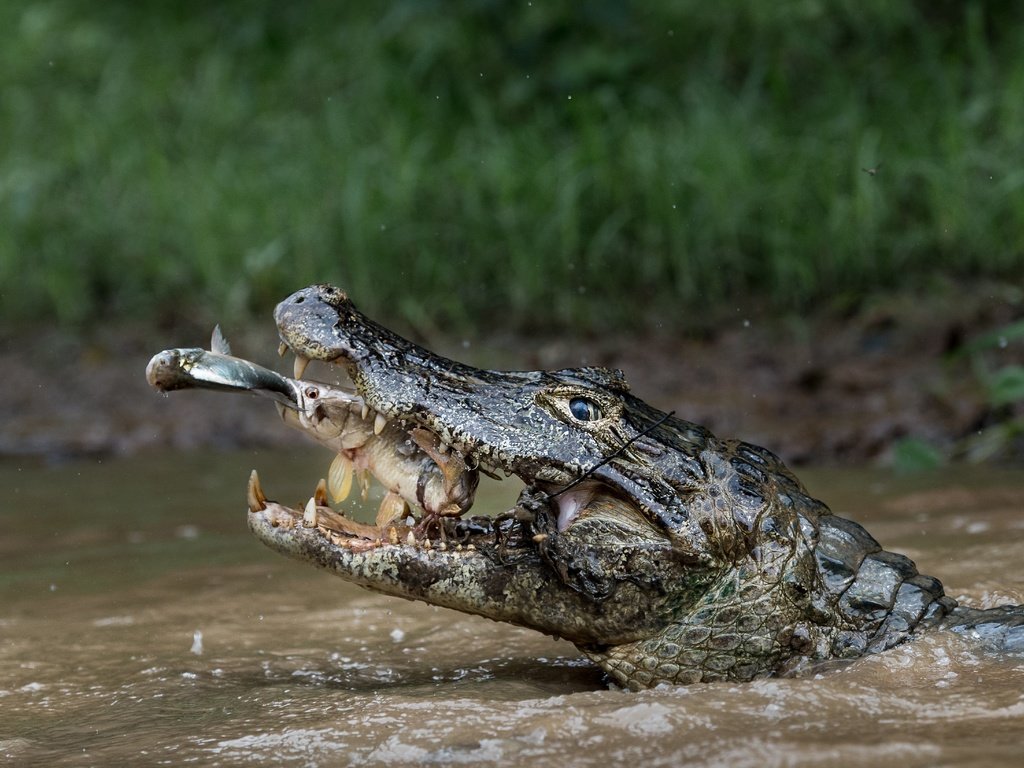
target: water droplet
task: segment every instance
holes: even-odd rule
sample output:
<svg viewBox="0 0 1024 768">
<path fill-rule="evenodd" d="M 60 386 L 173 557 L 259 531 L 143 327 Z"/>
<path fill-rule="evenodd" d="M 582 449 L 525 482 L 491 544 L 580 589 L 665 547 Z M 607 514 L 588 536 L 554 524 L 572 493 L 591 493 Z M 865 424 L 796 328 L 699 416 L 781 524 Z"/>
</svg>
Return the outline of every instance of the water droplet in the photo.
<svg viewBox="0 0 1024 768">
<path fill-rule="evenodd" d="M 1000 336 L 998 339 L 998 346 L 1004 350 L 1008 345 L 1008 339 L 1004 336 Z"/>
</svg>

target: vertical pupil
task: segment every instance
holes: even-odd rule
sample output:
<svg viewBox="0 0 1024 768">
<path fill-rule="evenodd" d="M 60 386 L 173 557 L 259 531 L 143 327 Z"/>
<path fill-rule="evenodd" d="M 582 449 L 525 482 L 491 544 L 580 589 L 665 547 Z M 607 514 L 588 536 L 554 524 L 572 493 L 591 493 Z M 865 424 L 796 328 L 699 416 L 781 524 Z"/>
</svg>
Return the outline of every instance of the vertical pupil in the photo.
<svg viewBox="0 0 1024 768">
<path fill-rule="evenodd" d="M 569 406 L 570 411 L 575 418 L 581 421 L 588 421 L 600 418 L 600 411 L 596 404 L 584 398 L 576 398 L 570 399 Z"/>
</svg>

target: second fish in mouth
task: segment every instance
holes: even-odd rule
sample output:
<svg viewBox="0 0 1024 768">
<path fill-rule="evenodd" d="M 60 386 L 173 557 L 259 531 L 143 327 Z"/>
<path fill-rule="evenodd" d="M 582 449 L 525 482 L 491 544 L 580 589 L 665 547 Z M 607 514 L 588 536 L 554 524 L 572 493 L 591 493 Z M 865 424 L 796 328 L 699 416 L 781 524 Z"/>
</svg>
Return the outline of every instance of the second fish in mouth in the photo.
<svg viewBox="0 0 1024 768">
<path fill-rule="evenodd" d="M 386 492 L 377 514 L 376 525 L 383 527 L 397 520 L 405 520 L 410 514 L 418 520 L 418 534 L 443 533 L 442 517 L 459 517 L 472 506 L 479 478 L 478 471 L 469 468 L 461 456 L 444 445 L 436 435 L 420 427 L 406 428 L 398 422 L 370 412 L 361 398 L 343 389 L 305 381 L 298 407 L 277 403 L 284 422 L 303 431 L 337 454 L 328 471 L 327 489 L 334 503 L 343 502 L 350 495 L 354 479 L 358 479 L 365 500 L 371 474 L 383 485 Z"/>
</svg>

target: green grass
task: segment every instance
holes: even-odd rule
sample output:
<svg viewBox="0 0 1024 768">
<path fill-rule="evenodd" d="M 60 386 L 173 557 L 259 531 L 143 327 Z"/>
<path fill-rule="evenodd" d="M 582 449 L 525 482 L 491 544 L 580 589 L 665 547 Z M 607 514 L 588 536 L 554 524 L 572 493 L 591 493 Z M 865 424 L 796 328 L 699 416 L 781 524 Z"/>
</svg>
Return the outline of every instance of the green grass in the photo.
<svg viewBox="0 0 1024 768">
<path fill-rule="evenodd" d="M 945 275 L 1022 279 L 1024 270 L 1024 4 L 874 1 L 603 2 L 572 4 L 540 2 L 236 3 L 35 1 L 0 5 L 0 319 L 6 324 L 54 319 L 74 327 L 112 319 L 162 323 L 263 318 L 282 295 L 311 281 L 330 280 L 345 286 L 364 310 L 426 329 L 609 327 L 650 324 L 681 328 L 747 300 L 786 311 Z"/>
</svg>

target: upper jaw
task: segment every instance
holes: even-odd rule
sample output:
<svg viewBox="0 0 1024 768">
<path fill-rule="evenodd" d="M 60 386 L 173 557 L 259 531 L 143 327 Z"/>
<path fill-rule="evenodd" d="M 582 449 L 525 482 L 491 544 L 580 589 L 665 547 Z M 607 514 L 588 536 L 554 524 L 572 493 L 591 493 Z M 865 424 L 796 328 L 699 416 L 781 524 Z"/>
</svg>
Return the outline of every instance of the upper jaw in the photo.
<svg viewBox="0 0 1024 768">
<path fill-rule="evenodd" d="M 541 373 L 505 373 L 482 371 L 431 353 L 365 317 L 339 288 L 321 284 L 301 289 L 279 303 L 274 313 L 282 343 L 294 352 L 301 367 L 311 358 L 345 368 L 359 396 L 376 412 L 404 426 L 429 429 L 446 449 L 457 451 L 469 465 L 492 475 L 516 475 L 530 487 L 542 487 L 552 494 L 576 481 L 589 462 L 595 479 L 651 512 L 658 504 L 611 463 L 598 464 L 599 451 L 572 463 L 547 444 L 535 446 L 508 436 L 506 420 L 533 403 L 532 390 L 541 386 Z M 465 396 L 466 380 L 487 389 L 479 398 Z M 567 433 L 561 433 L 566 455 L 572 454 L 578 438 Z M 570 522 L 574 516 L 566 511 L 561 518 Z M 559 500 L 560 507 L 571 506 L 566 500 Z M 470 398 L 478 400 L 470 407 L 466 404 Z"/>
<path fill-rule="evenodd" d="M 296 355 L 296 378 L 311 359 L 343 367 L 351 380 L 359 397 L 375 412 L 406 427 L 421 427 L 434 433 L 444 449 L 457 450 L 469 464 L 492 474 L 516 475 L 530 484 L 535 478 L 531 458 L 498 451 L 484 438 L 449 419 L 444 418 L 430 405 L 447 384 L 482 372 L 431 353 L 370 320 L 357 310 L 343 291 L 333 286 L 321 284 L 301 289 L 277 304 L 274 314 L 282 344 Z M 541 468 L 545 480 L 570 482 L 572 476 L 549 466 Z"/>
<path fill-rule="evenodd" d="M 343 342 L 343 338 L 332 332 L 345 306 L 352 306 L 343 291 L 328 285 L 314 285 L 297 291 L 282 301 L 275 307 L 274 316 L 282 342 L 301 358 L 325 361 L 334 361 L 346 354 L 351 355 L 354 350 Z"/>
</svg>

